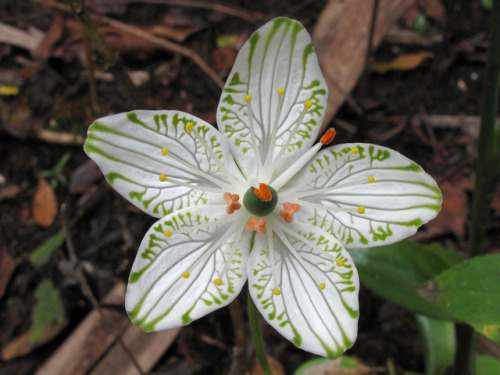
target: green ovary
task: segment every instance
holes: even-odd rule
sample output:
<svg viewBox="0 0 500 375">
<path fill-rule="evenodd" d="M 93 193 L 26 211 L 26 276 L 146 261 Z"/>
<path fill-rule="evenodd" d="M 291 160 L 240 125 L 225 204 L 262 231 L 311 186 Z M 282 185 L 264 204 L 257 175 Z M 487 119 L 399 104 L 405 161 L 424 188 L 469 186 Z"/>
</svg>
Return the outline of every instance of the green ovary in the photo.
<svg viewBox="0 0 500 375">
<path fill-rule="evenodd" d="M 255 195 L 254 191 L 254 187 L 250 187 L 245 193 L 243 200 L 243 204 L 245 208 L 250 214 L 261 217 L 266 216 L 273 212 L 278 203 L 278 195 L 275 189 L 268 185 L 266 185 L 270 191 L 272 196 L 272 200 L 265 202 L 261 201 L 260 198 Z"/>
</svg>

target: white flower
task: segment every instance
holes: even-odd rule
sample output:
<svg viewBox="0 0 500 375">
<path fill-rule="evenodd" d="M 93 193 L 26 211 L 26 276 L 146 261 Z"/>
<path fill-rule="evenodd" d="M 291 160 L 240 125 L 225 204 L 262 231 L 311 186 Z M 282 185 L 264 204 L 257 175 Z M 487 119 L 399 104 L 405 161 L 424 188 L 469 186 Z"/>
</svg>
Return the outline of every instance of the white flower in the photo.
<svg viewBox="0 0 500 375">
<path fill-rule="evenodd" d="M 239 293 L 246 281 L 255 304 L 269 324 L 299 347 L 322 356 L 336 357 L 352 346 L 357 334 L 359 278 L 354 264 L 345 247 L 361 248 L 396 242 L 413 234 L 419 226 L 436 216 L 441 207 L 441 193 L 434 180 L 416 164 L 395 151 L 379 146 L 357 143 L 319 149 L 334 138 L 334 131 L 329 129 L 320 142 L 314 145 L 324 116 L 327 99 L 327 87 L 320 70 L 310 37 L 301 24 L 286 18 L 278 18 L 266 24 L 254 33 L 240 51 L 221 98 L 217 113 L 218 131 L 205 121 L 179 111 L 138 111 L 106 117 L 95 121 L 89 129 L 85 151 L 100 167 L 109 183 L 122 195 L 142 210 L 159 219 L 145 235 L 132 269 L 126 296 L 126 308 L 131 319 L 146 331 L 172 328 L 188 323 L 230 303 Z"/>
</svg>

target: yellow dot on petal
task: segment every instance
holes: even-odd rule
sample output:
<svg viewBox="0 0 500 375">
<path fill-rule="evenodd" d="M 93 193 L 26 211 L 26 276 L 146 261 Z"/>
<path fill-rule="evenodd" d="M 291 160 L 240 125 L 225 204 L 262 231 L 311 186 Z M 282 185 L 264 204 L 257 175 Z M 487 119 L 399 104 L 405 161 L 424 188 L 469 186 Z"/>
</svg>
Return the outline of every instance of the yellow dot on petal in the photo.
<svg viewBox="0 0 500 375">
<path fill-rule="evenodd" d="M 187 271 L 182 273 L 182 277 L 187 279 L 188 278 L 190 277 L 190 273 Z"/>
<path fill-rule="evenodd" d="M 364 214 L 365 212 L 365 207 L 361 206 L 357 208 L 357 212 L 360 214 Z"/>
<path fill-rule="evenodd" d="M 359 152 L 359 151 L 358 147 L 353 147 L 352 149 L 351 147 L 350 153 L 353 154 L 358 154 Z"/>
<path fill-rule="evenodd" d="M 368 182 L 371 183 L 375 182 L 375 178 L 372 176 L 368 176 Z"/>
<path fill-rule="evenodd" d="M 304 106 L 306 109 L 310 109 L 311 108 L 313 104 L 312 101 L 309 100 L 304 102 Z"/>
<path fill-rule="evenodd" d="M 162 155 L 167 155 L 168 153 L 168 148 L 163 147 L 161 151 Z"/>
<path fill-rule="evenodd" d="M 274 288 L 273 293 L 274 295 L 278 295 L 277 296 L 281 294 L 281 292 L 279 288 Z"/>
<path fill-rule="evenodd" d="M 326 284 L 324 283 L 320 283 L 322 284 L 318 284 L 320 285 L 318 286 L 320 290 L 324 290 L 326 288 Z"/>
<path fill-rule="evenodd" d="M 166 230 L 165 232 L 164 230 L 164 235 L 167 237 L 171 237 L 172 235 L 172 231 L 170 230 Z"/>
<path fill-rule="evenodd" d="M 250 95 L 246 95 L 244 98 L 244 99 L 246 103 L 250 103 L 252 100 L 252 96 Z"/>
<path fill-rule="evenodd" d="M 187 122 L 185 126 L 186 131 L 190 132 L 191 131 L 193 130 L 194 126 L 195 125 L 191 122 Z"/>
<path fill-rule="evenodd" d="M 167 178 L 165 174 L 160 174 L 159 176 L 159 180 L 163 182 L 164 182 L 168 179 Z"/>
<path fill-rule="evenodd" d="M 222 280 L 220 279 L 215 279 L 214 282 L 214 284 L 218 286 L 222 285 Z"/>
<path fill-rule="evenodd" d="M 344 260 L 339 258 L 339 259 L 336 260 L 336 263 L 338 267 L 340 267 L 344 265 Z"/>
<path fill-rule="evenodd" d="M 279 96 L 280 95 L 284 95 L 285 91 L 283 88 L 279 88 L 277 92 Z"/>
</svg>

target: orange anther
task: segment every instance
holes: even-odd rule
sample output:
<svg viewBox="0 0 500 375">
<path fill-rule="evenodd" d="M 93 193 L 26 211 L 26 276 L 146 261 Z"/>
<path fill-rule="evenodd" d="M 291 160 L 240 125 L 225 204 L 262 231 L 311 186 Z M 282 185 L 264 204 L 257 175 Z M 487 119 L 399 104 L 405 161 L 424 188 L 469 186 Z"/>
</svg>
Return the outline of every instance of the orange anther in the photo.
<svg viewBox="0 0 500 375">
<path fill-rule="evenodd" d="M 323 145 L 327 145 L 331 143 L 334 139 L 336 135 L 336 130 L 333 128 L 329 128 L 321 138 L 320 141 Z"/>
<path fill-rule="evenodd" d="M 254 194 L 263 202 L 270 202 L 272 199 L 272 194 L 266 184 L 262 183 L 260 183 L 259 188 L 255 188 L 254 190 Z"/>
<path fill-rule="evenodd" d="M 295 203 L 292 203 L 286 202 L 283 204 L 283 208 L 279 213 L 279 215 L 284 218 L 285 222 L 290 223 L 292 223 L 294 219 L 294 214 L 300 210 L 300 205 Z"/>
<path fill-rule="evenodd" d="M 260 234 L 266 234 L 267 230 L 266 227 L 266 223 L 265 219 L 258 219 L 255 217 L 251 217 L 249 221 L 245 226 L 245 230 L 249 232 L 255 231 L 259 233 Z"/>
<path fill-rule="evenodd" d="M 226 212 L 229 214 L 235 213 L 233 212 L 241 208 L 241 203 L 238 203 L 239 197 L 239 195 L 226 192 L 225 194 L 224 192 L 223 198 L 227 203 L 226 208 Z"/>
</svg>

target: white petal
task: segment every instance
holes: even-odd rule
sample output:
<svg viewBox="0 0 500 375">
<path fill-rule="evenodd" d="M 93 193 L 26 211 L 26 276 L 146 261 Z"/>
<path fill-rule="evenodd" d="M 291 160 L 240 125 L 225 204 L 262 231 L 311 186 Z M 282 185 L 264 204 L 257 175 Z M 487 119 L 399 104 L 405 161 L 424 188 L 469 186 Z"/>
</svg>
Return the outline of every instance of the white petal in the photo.
<svg viewBox="0 0 500 375">
<path fill-rule="evenodd" d="M 109 183 L 123 196 L 139 208 L 155 217 L 161 217 L 173 210 L 196 205 L 208 204 L 213 199 L 220 200 L 223 192 L 220 185 L 229 185 L 229 177 L 214 160 L 217 156 L 232 174 L 239 175 L 227 143 L 223 136 L 209 124 L 200 119 L 179 111 L 137 111 L 109 116 L 95 121 L 89 129 L 84 151 L 99 165 Z M 197 130 L 212 150 L 211 154 L 193 136 Z M 209 191 L 178 185 L 171 181 L 177 179 L 187 184 L 208 188 Z M 192 122 L 195 126 L 191 133 L 185 131 L 186 122 Z M 160 174 L 166 175 L 168 181 L 162 182 L 159 178 Z M 161 154 L 163 147 L 168 149 L 168 155 Z M 212 194 L 214 190 L 222 190 L 219 194 Z M 182 160 L 185 165 L 173 158 Z"/>
<path fill-rule="evenodd" d="M 283 188 L 288 190 L 286 198 L 292 200 L 302 199 L 301 211 L 297 214 L 301 220 L 305 220 L 327 231 L 336 237 L 348 248 L 369 247 L 397 242 L 414 234 L 418 227 L 435 217 L 441 209 L 442 196 L 439 188 L 433 178 L 423 171 L 421 167 L 396 151 L 380 146 L 368 144 L 344 144 L 325 149 Z M 365 208 L 365 214 L 359 214 L 356 210 L 361 206 Z M 351 153 L 352 147 L 358 147 L 359 153 Z M 368 182 L 369 175 L 375 179 L 373 183 Z"/>
<path fill-rule="evenodd" d="M 230 303 L 240 292 L 246 280 L 246 266 L 250 241 L 248 233 L 241 233 L 242 224 L 238 226 L 238 219 L 228 221 L 224 206 L 216 207 L 206 206 L 198 208 L 177 211 L 160 220 L 151 227 L 142 241 L 130 275 L 126 296 L 126 309 L 132 321 L 146 331 L 166 329 L 184 325 Z M 165 230 L 172 230 L 172 237 L 164 237 Z M 213 282 L 219 278 L 222 283 L 219 287 Z M 188 278 L 181 277 L 185 271 L 190 273 Z"/>
<path fill-rule="evenodd" d="M 255 156 L 252 144 L 250 126 L 247 105 L 243 98 L 248 94 L 252 96 L 253 126 L 262 161 L 266 159 L 268 153 L 276 157 L 291 135 L 291 141 L 278 162 L 273 163 L 273 168 L 281 170 L 292 160 L 309 148 L 316 138 L 325 113 L 327 100 L 327 86 L 320 69 L 310 36 L 299 22 L 286 18 L 276 18 L 255 31 L 241 49 L 226 83 L 217 112 L 217 123 L 228 139 L 236 159 L 244 171 L 250 171 L 255 168 Z M 297 133 L 292 133 L 306 101 L 312 101 L 313 105 L 302 120 Z M 278 89 L 284 88 L 283 103 L 280 110 Z"/>
<path fill-rule="evenodd" d="M 280 296 L 273 293 L 275 286 L 273 281 L 270 251 L 264 236 L 256 235 L 254 245 L 250 254 L 248 266 L 249 284 L 250 293 L 258 309 L 269 324 L 298 347 L 316 354 L 333 358 L 339 356 L 352 345 L 357 335 L 359 278 L 353 262 L 347 252 L 333 236 L 309 224 L 295 221 L 291 224 L 286 224 L 289 232 L 278 232 L 274 239 L 275 278 L 281 291 Z M 304 263 L 298 261 L 287 246 L 286 241 L 291 244 Z M 324 283 L 326 287 L 323 291 L 318 288 L 319 283 Z M 337 265 L 337 259 L 341 259 L 345 264 Z"/>
</svg>

